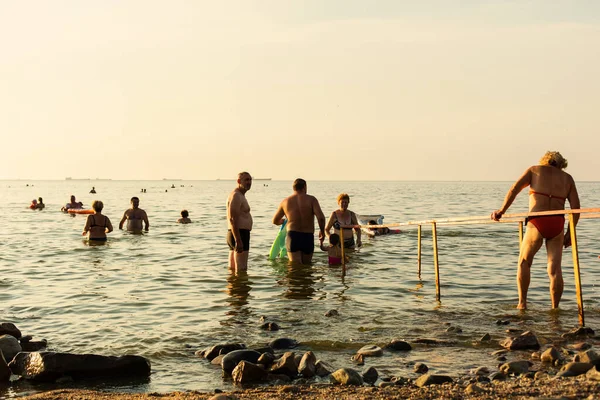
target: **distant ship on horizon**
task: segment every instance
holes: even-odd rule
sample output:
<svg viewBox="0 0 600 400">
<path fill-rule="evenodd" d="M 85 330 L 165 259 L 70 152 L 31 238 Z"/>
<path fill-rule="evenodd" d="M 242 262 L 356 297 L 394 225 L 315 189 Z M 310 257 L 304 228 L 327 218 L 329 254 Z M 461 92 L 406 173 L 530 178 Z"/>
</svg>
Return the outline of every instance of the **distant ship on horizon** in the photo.
<svg viewBox="0 0 600 400">
<path fill-rule="evenodd" d="M 80 181 L 87 180 L 91 180 L 93 179 L 91 178 L 75 178 L 75 179 L 71 177 L 66 177 L 65 180 L 73 180 Z M 92 180 L 100 181 L 109 181 L 113 179 L 110 179 L 100 178 L 96 178 Z"/>
<path fill-rule="evenodd" d="M 270 181 L 273 179 L 271 178 L 253 178 L 254 181 Z M 217 178 L 216 181 L 236 181 L 236 179 L 225 179 Z"/>
</svg>

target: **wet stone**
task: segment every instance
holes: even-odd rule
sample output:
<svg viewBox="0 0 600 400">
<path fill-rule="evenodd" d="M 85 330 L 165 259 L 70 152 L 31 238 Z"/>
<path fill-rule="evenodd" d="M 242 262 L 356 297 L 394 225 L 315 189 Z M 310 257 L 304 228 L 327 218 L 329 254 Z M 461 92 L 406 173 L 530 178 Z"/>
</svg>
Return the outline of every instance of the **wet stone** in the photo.
<svg viewBox="0 0 600 400">
<path fill-rule="evenodd" d="M 499 320 L 501 319 L 495 321 L 496 325 L 506 325 L 510 324 L 510 321 L 506 320 Z"/>
<path fill-rule="evenodd" d="M 412 346 L 407 342 L 402 340 L 394 339 L 390 342 L 390 343 L 386 345 L 386 349 L 398 351 L 408 351 L 412 350 Z"/>
<path fill-rule="evenodd" d="M 453 382 L 452 378 L 448 376 L 440 375 L 425 374 L 418 378 L 415 382 L 415 386 L 421 387 L 446 383 Z"/>
<path fill-rule="evenodd" d="M 298 342 L 296 340 L 288 338 L 279 338 L 272 340 L 269 344 L 270 348 L 278 350 L 279 349 L 289 349 L 294 348 L 298 346 Z"/>
<path fill-rule="evenodd" d="M 429 369 L 427 365 L 423 363 L 419 362 L 417 362 L 414 366 L 413 370 L 414 370 L 415 373 L 423 374 L 427 372 L 428 372 Z"/>
<path fill-rule="evenodd" d="M 7 334 L 3 334 L 5 335 L 0 336 L 0 350 L 3 354 L 6 361 L 10 363 L 10 362 L 18 353 L 22 351 L 22 348 L 18 340 L 14 336 Z"/>
<path fill-rule="evenodd" d="M 542 353 L 542 354 L 540 358 L 542 362 L 547 362 L 552 363 L 557 360 L 560 359 L 560 353 L 555 347 L 551 347 Z"/>
<path fill-rule="evenodd" d="M 576 376 L 584 374 L 594 367 L 594 365 L 590 363 L 578 362 L 572 362 L 565 365 L 561 368 L 560 372 L 564 372 L 570 374 L 566 376 Z M 561 375 L 565 377 L 565 374 Z"/>
<path fill-rule="evenodd" d="M 223 358 L 221 362 L 222 369 L 225 374 L 230 375 L 234 369 L 240 361 L 247 361 L 252 363 L 256 363 L 261 355 L 258 351 L 244 349 L 242 350 L 235 350 L 226 354 Z"/>
<path fill-rule="evenodd" d="M 378 378 L 378 374 L 377 370 L 373 367 L 368 367 L 362 374 L 363 381 L 370 384 L 374 384 L 376 382 Z"/>
<path fill-rule="evenodd" d="M 359 365 L 364 365 L 364 355 L 360 354 L 357 354 L 351 357 L 351 361 L 355 364 L 361 366 Z"/>
<path fill-rule="evenodd" d="M 298 368 L 298 373 L 307 378 L 313 378 L 316 374 L 316 361 L 317 363 L 316 357 L 312 351 L 307 351 L 302 357 L 299 363 Z"/>
<path fill-rule="evenodd" d="M 487 342 L 491 341 L 491 335 L 488 333 L 486 333 L 486 334 L 482 336 L 479 340 L 481 342 Z"/>
<path fill-rule="evenodd" d="M 510 350 L 539 349 L 540 345 L 537 338 L 534 333 L 528 331 L 518 336 L 513 338 L 511 337 L 507 338 L 500 342 L 500 345 Z"/>
<path fill-rule="evenodd" d="M 358 355 L 362 355 L 366 357 L 375 356 L 381 356 L 383 355 L 383 351 L 379 346 L 373 345 L 367 345 L 365 346 L 364 346 L 360 349 L 357 352 Z"/>
<path fill-rule="evenodd" d="M 337 310 L 333 309 L 332 310 L 328 310 L 324 315 L 325 317 L 329 317 L 338 316 L 339 314 L 339 312 Z"/>
<path fill-rule="evenodd" d="M 361 375 L 356 371 L 352 369 L 348 368 L 343 368 L 337 370 L 331 374 L 331 377 L 334 382 L 343 385 L 353 385 L 360 386 L 364 384 L 363 379 Z"/>
<path fill-rule="evenodd" d="M 522 361 L 515 361 L 503 364 L 500 368 L 500 372 L 504 373 L 505 375 L 512 374 L 518 375 L 527 373 L 532 363 L 523 359 Z"/>
<path fill-rule="evenodd" d="M 268 331 L 278 331 L 280 328 L 278 324 L 274 322 L 269 322 L 262 324 L 260 327 L 260 329 Z"/>
<path fill-rule="evenodd" d="M 4 323 L 0 323 L 0 336 L 5 335 L 5 334 L 10 335 L 17 339 L 20 339 L 22 335 L 20 330 L 12 323 L 8 322 L 2 322 Z"/>
<path fill-rule="evenodd" d="M 237 384 L 255 383 L 261 381 L 267 377 L 267 372 L 259 366 L 255 364 L 248 362 L 244 361 L 240 361 L 237 365 L 232 372 L 232 377 L 233 381 Z"/>
</svg>

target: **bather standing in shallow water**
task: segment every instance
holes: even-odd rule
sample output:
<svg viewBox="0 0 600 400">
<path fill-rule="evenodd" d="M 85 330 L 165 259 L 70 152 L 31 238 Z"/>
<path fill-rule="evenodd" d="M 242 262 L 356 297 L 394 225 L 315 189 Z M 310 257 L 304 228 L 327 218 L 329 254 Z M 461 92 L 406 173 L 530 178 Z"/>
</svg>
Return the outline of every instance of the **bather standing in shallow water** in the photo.
<svg viewBox="0 0 600 400">
<path fill-rule="evenodd" d="M 569 201 L 571 209 L 580 209 L 580 201 L 574 180 L 569 174 L 563 171 L 568 164 L 559 152 L 548 151 L 540 160 L 540 164 L 528 168 L 520 178 L 516 181 L 508 192 L 501 208 L 491 213 L 491 219 L 498 221 L 510 206 L 516 197 L 525 187 L 530 186 L 529 197 L 529 212 L 536 212 L 565 209 L 565 201 Z M 570 246 L 571 242 L 569 229 L 564 233 L 565 216 L 561 215 L 530 217 L 527 221 L 527 228 L 520 250 L 517 274 L 519 300 L 518 309 L 527 309 L 527 294 L 530 281 L 530 270 L 534 256 L 540 248 L 545 239 L 548 258 L 547 270 L 550 280 L 550 292 L 552 308 L 558 308 L 564 286 L 561 267 L 562 249 Z M 578 222 L 579 214 L 574 214 L 574 224 Z"/>
<path fill-rule="evenodd" d="M 148 231 L 149 227 L 149 223 L 147 215 L 144 210 L 139 208 L 139 202 L 140 202 L 138 197 L 131 197 L 131 208 L 126 210 L 119 224 L 119 228 L 121 231 L 126 220 L 127 222 L 127 231 L 138 233 L 142 231 L 142 223 L 144 223 L 144 230 Z"/>
</svg>

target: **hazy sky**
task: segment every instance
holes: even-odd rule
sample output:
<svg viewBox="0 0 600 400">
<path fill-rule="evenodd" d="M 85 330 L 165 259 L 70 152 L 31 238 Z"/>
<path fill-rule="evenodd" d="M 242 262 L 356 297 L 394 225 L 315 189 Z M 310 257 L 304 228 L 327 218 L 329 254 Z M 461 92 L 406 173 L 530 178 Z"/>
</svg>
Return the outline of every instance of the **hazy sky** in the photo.
<svg viewBox="0 0 600 400">
<path fill-rule="evenodd" d="M 571 162 L 568 170 L 576 180 L 600 180 L 600 134 L 600 3 L 596 1 L 557 0 L 369 1 L 344 0 L 134 1 L 120 0 L 26 1 L 0 0 L 0 178 L 44 179 L 83 178 L 144 179 L 180 178 L 191 179 L 234 178 L 238 171 L 247 170 L 257 177 L 345 180 L 514 180 L 547 150 L 559 150 Z"/>
</svg>

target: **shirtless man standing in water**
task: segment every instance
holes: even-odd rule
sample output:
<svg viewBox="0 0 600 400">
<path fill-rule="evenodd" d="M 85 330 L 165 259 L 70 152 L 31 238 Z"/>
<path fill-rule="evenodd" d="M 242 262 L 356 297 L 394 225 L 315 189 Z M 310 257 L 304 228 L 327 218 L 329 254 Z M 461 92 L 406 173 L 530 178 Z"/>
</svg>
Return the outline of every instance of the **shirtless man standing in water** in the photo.
<svg viewBox="0 0 600 400">
<path fill-rule="evenodd" d="M 319 240 L 325 239 L 325 218 L 318 201 L 315 197 L 307 194 L 307 188 L 306 181 L 299 178 L 294 181 L 293 186 L 294 193 L 282 201 L 276 213 L 273 218 L 273 224 L 278 225 L 282 225 L 284 221 L 283 217 L 286 216 L 288 220 L 287 227 L 286 248 L 291 262 L 302 264 L 311 264 L 314 248 L 314 217 L 316 216 L 320 229 L 319 234 Z"/>
<path fill-rule="evenodd" d="M 227 201 L 227 217 L 228 223 L 227 242 L 230 248 L 229 257 L 229 268 L 233 270 L 247 270 L 250 238 L 250 232 L 252 228 L 253 222 L 250 212 L 250 207 L 244 194 L 251 188 L 252 182 L 252 176 L 247 172 L 239 172 L 237 182 L 238 186 L 230 194 Z"/>
<path fill-rule="evenodd" d="M 131 203 L 132 207 L 126 210 L 119 224 L 119 229 L 122 230 L 125 222 L 127 219 L 127 231 L 134 232 L 138 232 L 138 233 L 142 231 L 142 221 L 144 224 L 144 230 L 148 231 L 149 227 L 149 223 L 147 215 L 145 211 L 139 208 L 139 197 L 131 197 Z"/>
</svg>

